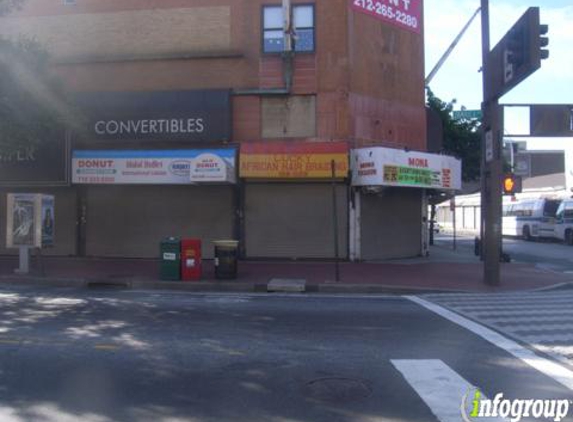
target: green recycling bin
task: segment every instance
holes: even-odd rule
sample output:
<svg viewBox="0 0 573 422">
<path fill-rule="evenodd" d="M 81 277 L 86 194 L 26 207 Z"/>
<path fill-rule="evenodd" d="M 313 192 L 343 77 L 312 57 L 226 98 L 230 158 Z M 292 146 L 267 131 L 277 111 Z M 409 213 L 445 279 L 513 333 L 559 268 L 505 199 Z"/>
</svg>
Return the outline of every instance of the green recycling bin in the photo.
<svg viewBox="0 0 573 422">
<path fill-rule="evenodd" d="M 215 257 L 214 261 L 215 271 L 215 277 L 218 279 L 236 279 L 237 275 L 238 245 L 239 242 L 235 240 L 219 240 L 213 242 L 215 247 Z"/>
<path fill-rule="evenodd" d="M 174 237 L 170 237 L 162 240 L 160 244 L 160 276 L 161 280 L 176 281 L 181 279 L 181 255 L 180 251 L 181 247 L 181 242 L 179 238 Z"/>
</svg>

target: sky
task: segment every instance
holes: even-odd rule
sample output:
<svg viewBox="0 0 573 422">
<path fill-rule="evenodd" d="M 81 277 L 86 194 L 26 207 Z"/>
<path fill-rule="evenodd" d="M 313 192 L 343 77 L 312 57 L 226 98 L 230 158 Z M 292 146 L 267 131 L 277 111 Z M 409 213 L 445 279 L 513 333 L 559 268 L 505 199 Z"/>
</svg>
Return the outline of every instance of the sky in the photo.
<svg viewBox="0 0 573 422">
<path fill-rule="evenodd" d="M 500 99 L 500 104 L 573 104 L 573 0 L 489 0 L 491 49 L 530 6 L 540 7 L 541 23 L 549 25 L 549 59 L 543 61 L 540 69 Z M 478 71 L 481 66 L 481 23 L 479 14 L 462 39 L 431 82 L 430 87 L 436 96 L 445 101 L 456 99 L 455 110 L 464 105 L 467 109 L 479 109 L 482 101 L 482 75 Z M 480 0 L 423 0 L 425 17 L 425 59 L 426 75 L 428 74 L 472 15 L 480 5 Z"/>
</svg>

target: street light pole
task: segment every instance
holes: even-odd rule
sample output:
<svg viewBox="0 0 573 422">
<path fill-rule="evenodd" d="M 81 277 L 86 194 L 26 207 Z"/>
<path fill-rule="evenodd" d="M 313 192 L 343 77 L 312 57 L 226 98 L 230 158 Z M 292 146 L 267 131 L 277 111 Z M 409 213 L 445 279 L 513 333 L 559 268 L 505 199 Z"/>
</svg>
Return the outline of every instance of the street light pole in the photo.
<svg viewBox="0 0 573 422">
<path fill-rule="evenodd" d="M 481 0 L 482 46 L 482 56 L 483 94 L 484 100 L 482 104 L 483 117 L 482 126 L 482 171 L 481 202 L 482 220 L 484 272 L 483 271 L 484 282 L 489 285 L 499 285 L 500 280 L 501 228 L 501 209 L 502 205 L 501 188 L 502 159 L 501 148 L 501 143 L 503 119 L 496 95 L 492 94 L 493 90 L 491 86 L 493 70 L 490 63 L 489 4 L 489 0 Z"/>
</svg>

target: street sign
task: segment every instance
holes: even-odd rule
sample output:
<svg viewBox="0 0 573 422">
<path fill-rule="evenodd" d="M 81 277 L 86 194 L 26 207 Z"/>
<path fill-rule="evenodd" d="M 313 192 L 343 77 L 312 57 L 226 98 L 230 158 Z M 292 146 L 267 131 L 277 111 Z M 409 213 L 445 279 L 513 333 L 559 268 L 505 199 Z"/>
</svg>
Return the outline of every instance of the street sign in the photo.
<svg viewBox="0 0 573 422">
<path fill-rule="evenodd" d="M 485 139 L 486 137 L 485 150 L 485 159 L 486 163 L 489 163 L 493 161 L 494 155 L 493 135 L 491 130 L 487 132 L 486 131 Z"/>
<path fill-rule="evenodd" d="M 482 117 L 482 110 L 456 110 L 458 111 L 453 111 L 453 118 L 456 120 L 468 120 L 481 119 Z"/>
<path fill-rule="evenodd" d="M 554 104 L 548 105 L 530 105 L 530 135 L 542 137 L 569 137 L 573 136 L 573 104 L 566 105 L 564 104 L 560 105 Z"/>
</svg>

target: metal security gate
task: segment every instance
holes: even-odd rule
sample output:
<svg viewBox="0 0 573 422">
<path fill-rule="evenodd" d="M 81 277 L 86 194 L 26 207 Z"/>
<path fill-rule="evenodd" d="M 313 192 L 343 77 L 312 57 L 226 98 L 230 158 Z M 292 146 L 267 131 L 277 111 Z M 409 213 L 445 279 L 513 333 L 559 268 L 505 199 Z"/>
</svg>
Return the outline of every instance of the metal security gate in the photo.
<svg viewBox="0 0 573 422">
<path fill-rule="evenodd" d="M 213 258 L 212 240 L 233 238 L 234 221 L 233 186 L 163 186 L 88 186 L 87 193 L 86 237 L 86 256 L 154 258 L 158 256 L 160 239 L 169 236 L 179 236 L 202 239 L 202 257 Z"/>
<path fill-rule="evenodd" d="M 245 194 L 245 237 L 247 257 L 276 258 L 334 258 L 334 252 L 332 198 L 332 186 L 327 183 L 281 183 L 265 184 L 251 183 L 246 185 Z M 341 258 L 347 258 L 348 252 L 347 244 L 348 226 L 348 202 L 346 185 L 340 184 L 336 188 L 337 194 L 339 252 Z"/>
<path fill-rule="evenodd" d="M 421 252 L 422 204 L 422 190 L 410 188 L 392 188 L 377 194 L 367 194 L 361 195 L 361 259 L 368 260 L 402 258 L 418 256 Z"/>
</svg>

